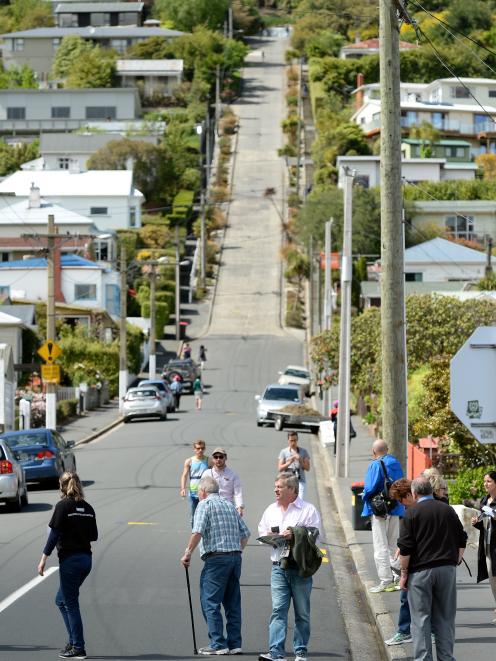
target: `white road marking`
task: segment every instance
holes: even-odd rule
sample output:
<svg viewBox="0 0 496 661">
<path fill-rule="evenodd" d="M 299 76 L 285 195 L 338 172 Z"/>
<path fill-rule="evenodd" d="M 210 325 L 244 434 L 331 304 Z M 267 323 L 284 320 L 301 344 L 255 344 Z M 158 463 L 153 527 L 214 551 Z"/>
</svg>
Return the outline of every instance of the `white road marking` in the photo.
<svg viewBox="0 0 496 661">
<path fill-rule="evenodd" d="M 38 585 L 51 575 L 54 572 L 58 571 L 58 567 L 51 567 L 46 570 L 43 576 L 38 576 L 33 579 L 17 590 L 0 602 L 0 613 L 7 609 L 11 605 L 25 594 Z"/>
</svg>

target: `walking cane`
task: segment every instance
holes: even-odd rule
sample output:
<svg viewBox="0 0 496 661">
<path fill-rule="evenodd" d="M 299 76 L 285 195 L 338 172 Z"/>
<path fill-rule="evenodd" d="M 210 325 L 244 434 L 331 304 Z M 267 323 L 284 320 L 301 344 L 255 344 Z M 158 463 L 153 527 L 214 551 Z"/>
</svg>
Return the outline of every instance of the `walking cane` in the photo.
<svg viewBox="0 0 496 661">
<path fill-rule="evenodd" d="M 185 567 L 188 594 L 190 611 L 191 619 L 192 630 L 194 649 L 194 654 L 197 655 L 198 653 L 196 639 L 194 619 L 191 596 L 191 591 L 190 584 L 188 567 Z"/>
</svg>

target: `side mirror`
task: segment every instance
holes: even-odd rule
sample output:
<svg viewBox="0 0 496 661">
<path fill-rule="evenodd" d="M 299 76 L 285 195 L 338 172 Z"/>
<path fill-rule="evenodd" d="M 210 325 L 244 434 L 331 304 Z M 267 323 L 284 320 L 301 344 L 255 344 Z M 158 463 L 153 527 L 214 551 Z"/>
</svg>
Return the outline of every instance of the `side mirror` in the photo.
<svg viewBox="0 0 496 661">
<path fill-rule="evenodd" d="M 261 398 L 261 396 L 259 395 L 255 395 L 254 398 L 255 400 L 259 401 Z"/>
<path fill-rule="evenodd" d="M 75 441 L 71 440 L 66 442 L 66 446 L 67 448 L 71 448 L 75 447 Z"/>
</svg>

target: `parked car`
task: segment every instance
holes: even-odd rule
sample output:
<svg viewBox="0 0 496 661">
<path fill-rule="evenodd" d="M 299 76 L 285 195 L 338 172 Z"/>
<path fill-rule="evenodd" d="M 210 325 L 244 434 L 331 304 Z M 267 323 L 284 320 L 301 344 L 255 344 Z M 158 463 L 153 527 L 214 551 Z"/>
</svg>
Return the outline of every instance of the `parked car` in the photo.
<svg viewBox="0 0 496 661">
<path fill-rule="evenodd" d="M 167 402 L 158 389 L 153 385 L 146 385 L 134 388 L 130 388 L 125 395 L 122 408 L 123 421 L 126 423 L 135 418 L 158 417 L 162 420 L 167 420 Z"/>
<path fill-rule="evenodd" d="M 66 441 L 57 431 L 45 428 L 37 428 L 35 429 L 1 433 L 0 440 L 4 441 L 16 455 L 25 472 L 27 482 L 49 482 L 58 487 L 58 479 L 66 471 L 76 471 L 76 459 L 72 449 L 75 445 L 74 441 Z"/>
<path fill-rule="evenodd" d="M 258 402 L 256 416 L 257 426 L 261 426 L 264 424 L 274 424 L 275 420 L 270 413 L 289 405 L 303 404 L 304 400 L 303 390 L 300 386 L 292 385 L 269 384 L 262 395 L 256 395 L 255 398 Z"/>
<path fill-rule="evenodd" d="M 301 386 L 308 397 L 310 395 L 311 383 L 311 374 L 309 370 L 302 366 L 288 365 L 284 371 L 279 372 L 280 376 L 278 380 L 278 384 L 293 384 Z"/>
<path fill-rule="evenodd" d="M 11 450 L 5 441 L 0 440 L 0 502 L 4 502 L 9 511 L 19 512 L 22 506 L 28 504 L 28 496 L 27 487 L 24 469 L 15 457 L 15 453 Z"/>
<path fill-rule="evenodd" d="M 162 376 L 170 383 L 177 374 L 182 378 L 183 392 L 188 391 L 192 393 L 193 391 L 193 383 L 196 378 L 201 375 L 201 370 L 199 365 L 192 359 L 174 359 L 169 361 L 164 368 Z"/>
<path fill-rule="evenodd" d="M 174 396 L 168 384 L 164 380 L 160 379 L 155 380 L 141 380 L 137 386 L 140 387 L 146 385 L 153 385 L 158 389 L 160 393 L 165 399 L 167 403 L 167 412 L 175 412 Z"/>
</svg>

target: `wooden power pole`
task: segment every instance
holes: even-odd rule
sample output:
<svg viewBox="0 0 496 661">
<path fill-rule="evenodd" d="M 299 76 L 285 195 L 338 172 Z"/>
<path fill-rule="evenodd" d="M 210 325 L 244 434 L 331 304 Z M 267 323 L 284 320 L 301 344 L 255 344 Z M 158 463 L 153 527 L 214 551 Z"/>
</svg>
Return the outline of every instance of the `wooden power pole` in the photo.
<svg viewBox="0 0 496 661">
<path fill-rule="evenodd" d="M 397 3 L 392 0 L 380 0 L 380 78 L 381 100 L 381 250 L 381 324 L 382 368 L 382 436 L 388 445 L 390 453 L 396 456 L 405 470 L 407 450 L 407 414 L 406 361 L 404 290 L 404 247 L 402 222 L 401 163 L 400 85 L 399 32 L 397 10 Z"/>
<path fill-rule="evenodd" d="M 122 407 L 122 402 L 127 390 L 128 380 L 127 357 L 127 271 L 126 247 L 123 243 L 120 250 L 120 322 L 119 345 L 119 406 Z"/>
</svg>

